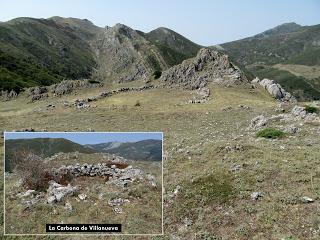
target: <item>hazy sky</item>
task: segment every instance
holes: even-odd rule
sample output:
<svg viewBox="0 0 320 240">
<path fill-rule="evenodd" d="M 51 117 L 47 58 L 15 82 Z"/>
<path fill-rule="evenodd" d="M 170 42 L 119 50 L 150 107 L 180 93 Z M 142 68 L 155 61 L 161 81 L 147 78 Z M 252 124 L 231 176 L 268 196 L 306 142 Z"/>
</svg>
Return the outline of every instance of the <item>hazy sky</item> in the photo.
<svg viewBox="0 0 320 240">
<path fill-rule="evenodd" d="M 295 22 L 302 25 L 309 25 L 320 24 L 320 0 L 223 0 L 219 1 L 215 0 L 120 0 L 115 1 L 105 0 L 0 0 L 1 13 L 0 17 L 0 21 L 6 21 L 18 17 L 24 16 L 40 18 L 45 18 L 53 16 L 84 18 L 88 19 L 98 26 L 112 26 L 116 23 L 122 23 L 131 27 L 137 29 L 147 32 L 161 26 L 169 28 L 185 36 L 196 43 L 203 45 L 211 45 L 239 39 L 253 35 L 286 22 Z"/>
<path fill-rule="evenodd" d="M 73 133 L 65 133 L 67 132 L 58 133 L 40 132 L 42 133 L 32 132 L 15 132 L 9 133 L 5 133 L 5 139 L 19 139 L 42 138 L 64 138 L 77 143 L 82 144 L 93 144 L 118 141 L 121 142 L 134 142 L 149 139 L 155 139 L 162 140 L 162 133 L 105 133 L 95 132 Z"/>
</svg>

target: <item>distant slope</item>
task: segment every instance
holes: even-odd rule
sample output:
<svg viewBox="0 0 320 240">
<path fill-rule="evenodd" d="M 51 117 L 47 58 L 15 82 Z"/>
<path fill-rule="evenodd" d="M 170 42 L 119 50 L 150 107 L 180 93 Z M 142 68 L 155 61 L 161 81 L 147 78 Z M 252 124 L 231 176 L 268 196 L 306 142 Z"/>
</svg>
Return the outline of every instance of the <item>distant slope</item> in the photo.
<svg viewBox="0 0 320 240">
<path fill-rule="evenodd" d="M 92 68 L 96 65 L 89 43 L 100 29 L 87 20 L 68 18 L 53 17 L 49 19 L 17 18 L 7 22 L 0 22 L 0 90 L 4 89 L 20 91 L 20 88 L 38 85 L 49 85 L 60 81 L 64 79 L 72 79 L 87 78 L 91 76 Z"/>
<path fill-rule="evenodd" d="M 271 65 L 279 63 L 292 63 L 306 65 L 320 65 L 320 54 L 318 54 L 320 50 L 320 25 L 308 26 L 303 26 L 293 23 L 287 23 L 248 38 L 231 42 L 220 44 L 236 61 L 244 65 L 257 64 L 257 63 Z"/>
<path fill-rule="evenodd" d="M 32 152 L 32 153 L 42 157 L 47 157 L 59 152 L 65 152 L 65 153 L 77 151 L 83 153 L 93 153 L 96 151 L 66 139 L 60 138 L 34 138 L 32 139 L 9 139 L 5 141 L 5 152 L 6 170 L 10 168 L 10 159 L 14 158 L 15 153 L 19 151 L 23 151 Z"/>
<path fill-rule="evenodd" d="M 127 159 L 136 160 L 141 160 L 162 161 L 162 140 L 157 140 L 150 139 L 136 142 L 127 142 L 120 144 L 116 144 L 113 142 L 100 144 L 86 145 L 97 151 L 108 152 L 106 153 L 115 154 L 121 156 Z"/>
<path fill-rule="evenodd" d="M 320 89 L 317 83 L 320 79 L 315 79 L 304 76 L 302 72 L 298 78 L 284 69 L 280 70 L 272 66 L 278 64 L 289 64 L 313 66 L 320 66 L 320 25 L 308 26 L 301 26 L 295 23 L 286 23 L 251 37 L 219 45 L 235 60 L 261 78 L 268 77 L 272 77 L 281 84 L 285 88 L 292 90 L 295 96 L 300 100 L 313 99 L 319 99 L 320 93 Z"/>
<path fill-rule="evenodd" d="M 179 34 L 167 28 L 160 27 L 144 35 L 146 39 L 156 46 L 166 61 L 169 66 L 176 65 L 180 63 L 184 60 L 195 56 L 201 47 L 201 46 L 196 44 Z"/>
</svg>

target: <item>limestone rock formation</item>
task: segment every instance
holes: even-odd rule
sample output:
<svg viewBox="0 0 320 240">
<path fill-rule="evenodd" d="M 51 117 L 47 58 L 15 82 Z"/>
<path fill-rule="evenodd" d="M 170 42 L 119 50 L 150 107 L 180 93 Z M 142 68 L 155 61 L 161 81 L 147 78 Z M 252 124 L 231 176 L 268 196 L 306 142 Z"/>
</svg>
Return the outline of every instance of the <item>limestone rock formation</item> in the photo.
<svg viewBox="0 0 320 240">
<path fill-rule="evenodd" d="M 296 100 L 294 96 L 293 96 L 288 92 L 283 89 L 280 84 L 276 83 L 274 80 L 266 79 L 267 78 L 260 80 L 259 78 L 255 78 L 252 82 L 254 84 L 258 84 L 260 85 L 268 91 L 268 93 L 276 99 L 280 101 L 285 101 L 296 102 Z"/>
<path fill-rule="evenodd" d="M 248 82 L 244 74 L 238 67 L 231 63 L 228 56 L 212 49 L 203 48 L 199 50 L 199 51 L 196 57 L 184 61 L 180 64 L 172 67 L 162 73 L 160 80 L 164 86 L 181 86 L 187 89 L 197 89 L 206 86 L 208 82 L 214 82 L 226 84 L 237 84 L 243 82 Z"/>
</svg>

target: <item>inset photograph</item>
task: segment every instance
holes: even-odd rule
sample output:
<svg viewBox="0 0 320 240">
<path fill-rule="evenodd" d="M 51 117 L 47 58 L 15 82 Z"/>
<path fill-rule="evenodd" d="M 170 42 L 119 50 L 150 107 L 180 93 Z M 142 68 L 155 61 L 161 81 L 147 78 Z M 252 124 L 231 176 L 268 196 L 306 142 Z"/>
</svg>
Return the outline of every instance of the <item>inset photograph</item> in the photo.
<svg viewBox="0 0 320 240">
<path fill-rule="evenodd" d="M 72 232 L 64 231 L 61 226 L 72 224 L 111 224 L 121 225 L 121 231 L 113 234 L 162 234 L 162 220 L 163 212 L 162 197 L 162 167 L 162 158 L 163 134 L 159 132 L 126 132 L 120 133 L 98 132 L 4 132 L 5 145 L 5 214 L 4 218 L 5 228 L 5 234 L 68 234 Z M 46 224 L 61 224 L 58 232 L 46 232 Z M 99 232 L 96 227 L 94 234 L 109 234 L 104 231 Z M 76 230 L 72 234 L 79 234 Z"/>
</svg>

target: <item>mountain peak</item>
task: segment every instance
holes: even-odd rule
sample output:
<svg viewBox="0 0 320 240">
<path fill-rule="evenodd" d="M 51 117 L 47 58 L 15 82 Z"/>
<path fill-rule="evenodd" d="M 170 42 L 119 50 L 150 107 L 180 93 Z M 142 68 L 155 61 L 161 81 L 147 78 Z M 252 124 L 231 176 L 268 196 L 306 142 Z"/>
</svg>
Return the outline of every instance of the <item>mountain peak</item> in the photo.
<svg viewBox="0 0 320 240">
<path fill-rule="evenodd" d="M 282 24 L 270 29 L 263 32 L 259 34 L 255 35 L 255 37 L 268 37 L 273 35 L 284 34 L 297 31 L 298 30 L 302 27 L 302 26 L 294 22 L 288 22 L 290 23 L 286 23 Z"/>
</svg>

